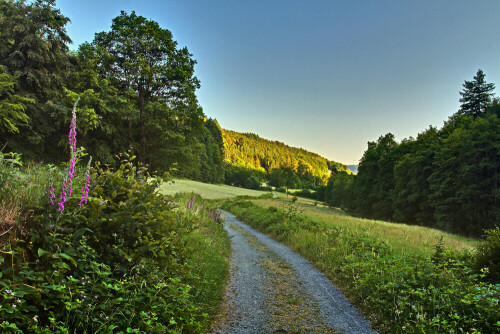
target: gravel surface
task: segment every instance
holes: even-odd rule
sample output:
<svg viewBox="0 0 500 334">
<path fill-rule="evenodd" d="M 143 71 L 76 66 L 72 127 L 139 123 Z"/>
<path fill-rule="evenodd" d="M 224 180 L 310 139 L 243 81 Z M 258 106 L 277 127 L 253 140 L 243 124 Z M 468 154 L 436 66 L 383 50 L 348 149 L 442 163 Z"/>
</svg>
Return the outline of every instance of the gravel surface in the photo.
<svg viewBox="0 0 500 334">
<path fill-rule="evenodd" d="M 232 241 L 232 249 L 229 282 L 220 318 L 214 326 L 213 334 L 266 333 L 374 333 L 369 324 L 323 274 L 316 269 L 305 259 L 285 246 L 239 221 L 230 213 L 224 211 L 224 225 Z"/>
</svg>

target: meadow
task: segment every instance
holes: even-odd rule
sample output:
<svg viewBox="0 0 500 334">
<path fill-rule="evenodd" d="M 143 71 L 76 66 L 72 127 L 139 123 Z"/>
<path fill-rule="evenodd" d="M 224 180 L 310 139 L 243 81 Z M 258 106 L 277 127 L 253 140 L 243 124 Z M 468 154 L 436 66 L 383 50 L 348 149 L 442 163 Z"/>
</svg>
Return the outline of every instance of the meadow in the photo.
<svg viewBox="0 0 500 334">
<path fill-rule="evenodd" d="M 420 226 L 396 223 L 353 217 L 348 215 L 338 208 L 332 208 L 309 199 L 300 198 L 294 203 L 294 208 L 299 212 L 320 223 L 330 226 L 343 227 L 345 231 L 361 233 L 375 239 L 382 240 L 389 245 L 392 251 L 400 253 L 402 255 L 411 254 L 430 255 L 435 251 L 435 247 L 438 241 L 442 238 L 445 245 L 451 250 L 460 251 L 466 249 L 471 250 L 477 246 L 479 242 L 477 239 L 468 238 L 439 230 Z M 275 199 L 252 199 L 251 201 L 261 207 L 268 208 L 272 206 L 284 209 L 290 206 L 290 200 L 282 197 Z"/>
<path fill-rule="evenodd" d="M 160 192 L 166 195 L 174 195 L 180 193 L 195 193 L 200 195 L 205 199 L 220 199 L 233 198 L 239 196 L 259 196 L 270 192 L 242 188 L 226 185 L 222 185 L 206 183 L 184 179 L 176 179 L 162 184 L 159 189 Z"/>
<path fill-rule="evenodd" d="M 325 225 L 342 227 L 351 232 L 361 232 L 365 235 L 384 241 L 393 251 L 398 252 L 402 255 L 409 254 L 431 255 L 438 241 L 442 236 L 445 246 L 451 250 L 460 251 L 466 249 L 471 250 L 478 245 L 479 240 L 449 233 L 440 230 L 419 226 L 396 223 L 353 217 L 348 215 L 341 209 L 329 207 L 322 203 L 306 198 L 298 197 L 293 205 L 293 209 Z M 225 185 L 216 185 L 190 180 L 176 179 L 170 182 L 162 184 L 159 189 L 163 194 L 172 195 L 179 193 L 196 193 L 207 199 L 231 199 L 239 196 L 262 197 L 248 199 L 262 208 L 277 207 L 285 210 L 290 207 L 294 189 L 289 196 L 279 192 L 274 192 L 278 198 L 270 198 L 270 192 L 253 190 Z"/>
</svg>

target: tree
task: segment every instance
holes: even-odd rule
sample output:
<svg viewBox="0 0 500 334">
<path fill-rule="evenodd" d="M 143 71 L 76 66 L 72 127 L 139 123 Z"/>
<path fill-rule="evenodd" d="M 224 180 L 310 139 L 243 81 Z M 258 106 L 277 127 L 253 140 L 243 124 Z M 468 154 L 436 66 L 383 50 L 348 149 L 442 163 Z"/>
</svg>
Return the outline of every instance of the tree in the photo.
<svg viewBox="0 0 500 334">
<path fill-rule="evenodd" d="M 486 83 L 484 79 L 485 75 L 481 69 L 479 69 L 473 79 L 473 81 L 467 81 L 463 84 L 464 90 L 459 94 L 463 97 L 458 101 L 462 103 L 460 109 L 462 114 L 476 117 L 484 114 L 491 102 L 493 94 L 492 92 L 496 86 L 492 83 Z"/>
<path fill-rule="evenodd" d="M 54 8 L 55 0 L 24 1 L 2 0 L 0 4 L 0 63 L 8 74 L 17 79 L 13 94 L 34 100 L 35 103 L 26 105 L 24 112 L 29 118 L 28 122 L 18 134 L 6 136 L 11 150 L 22 151 L 25 156 L 47 158 L 47 151 L 52 149 L 59 150 L 55 145 L 45 145 L 48 141 L 57 142 L 59 120 L 63 115 L 68 114 L 71 109 L 61 104 L 61 99 L 64 93 L 64 86 L 71 67 L 71 57 L 68 52 L 67 44 L 71 42 L 64 27 L 70 21 L 58 9 Z"/>
<path fill-rule="evenodd" d="M 137 111 L 134 118 L 129 124 L 130 136 L 139 139 L 139 162 L 156 162 L 167 168 L 173 161 L 159 161 L 154 151 L 158 146 L 166 151 L 168 157 L 168 139 L 175 143 L 176 150 L 169 153 L 182 160 L 182 153 L 187 151 L 179 150 L 179 146 L 188 147 L 195 141 L 193 134 L 201 131 L 203 113 L 196 98 L 195 90 L 200 87 L 199 81 L 194 75 L 194 66 L 196 62 L 192 57 L 187 48 L 177 48 L 177 42 L 173 40 L 171 32 L 160 27 L 158 23 L 135 14 L 122 11 L 120 15 L 113 19 L 110 32 L 97 33 L 92 45 L 105 51 L 105 56 L 98 65 L 105 77 L 116 84 L 120 91 L 133 90 L 136 94 L 136 103 Z"/>
<path fill-rule="evenodd" d="M 16 82 L 15 78 L 6 73 L 0 64 L 0 132 L 15 133 L 19 132 L 19 126 L 27 123 L 29 118 L 25 113 L 26 105 L 31 103 L 34 101 L 15 94 L 14 93 L 14 87 Z M 1 146 L 5 143 L 0 143 Z"/>
<path fill-rule="evenodd" d="M 208 119 L 204 124 L 203 130 L 198 139 L 198 140 L 203 147 L 200 157 L 200 163 L 199 178 L 201 181 L 215 183 L 220 183 L 224 181 L 224 165 L 223 163 L 224 151 L 220 127 L 216 120 Z"/>
</svg>

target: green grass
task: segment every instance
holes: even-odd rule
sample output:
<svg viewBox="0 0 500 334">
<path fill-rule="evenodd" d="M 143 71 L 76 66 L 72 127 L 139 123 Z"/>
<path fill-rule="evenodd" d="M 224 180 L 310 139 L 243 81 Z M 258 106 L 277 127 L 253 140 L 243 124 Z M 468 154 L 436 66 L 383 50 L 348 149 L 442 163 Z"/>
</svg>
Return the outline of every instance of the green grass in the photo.
<svg viewBox="0 0 500 334">
<path fill-rule="evenodd" d="M 229 186 L 227 185 L 218 185 L 183 179 L 176 179 L 164 184 L 160 187 L 160 191 L 164 194 L 169 195 L 174 195 L 178 193 L 195 193 L 200 195 L 206 199 L 222 199 L 233 198 L 239 196 L 260 196 L 269 192 L 263 191 L 253 190 Z"/>
<path fill-rule="evenodd" d="M 452 250 L 457 251 L 465 249 L 473 249 L 478 245 L 479 240 L 464 237 L 439 230 L 420 226 L 401 224 L 353 217 L 346 214 L 341 209 L 331 208 L 321 204 L 314 205 L 314 200 L 300 198 L 297 202 L 293 204 L 294 208 L 315 221 L 331 226 L 341 227 L 351 232 L 358 232 L 378 240 L 382 240 L 390 246 L 393 251 L 403 254 L 418 254 L 427 256 L 433 253 L 438 240 L 442 237 L 446 247 Z M 267 208 L 273 206 L 280 208 L 286 208 L 291 205 L 290 201 L 285 198 L 279 198 L 277 199 L 251 199 L 254 203 L 262 207 Z"/>
<path fill-rule="evenodd" d="M 221 223 L 210 219 L 207 211 L 210 206 L 205 205 L 205 210 L 203 210 L 203 199 L 198 196 L 193 196 L 185 194 L 175 196 L 176 201 L 179 203 L 180 213 L 185 219 L 189 219 L 198 225 L 190 233 L 186 235 L 186 245 L 189 249 L 190 255 L 187 265 L 192 270 L 193 278 L 189 283 L 192 287 L 191 293 L 194 297 L 194 301 L 197 307 L 203 311 L 207 316 L 202 323 L 203 327 L 203 332 L 210 332 L 211 324 L 218 313 L 218 310 L 222 302 L 225 289 L 225 285 L 229 272 L 230 239 L 225 233 Z M 186 205 L 191 198 L 194 199 L 192 208 L 188 209 Z"/>
</svg>

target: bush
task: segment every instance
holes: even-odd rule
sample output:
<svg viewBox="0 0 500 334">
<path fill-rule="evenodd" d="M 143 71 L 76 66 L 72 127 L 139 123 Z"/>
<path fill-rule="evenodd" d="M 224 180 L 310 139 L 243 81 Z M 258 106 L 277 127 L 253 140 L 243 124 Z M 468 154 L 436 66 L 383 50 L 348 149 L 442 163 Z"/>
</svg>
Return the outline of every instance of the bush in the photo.
<svg viewBox="0 0 500 334">
<path fill-rule="evenodd" d="M 282 193 L 286 193 L 287 191 L 288 190 L 284 187 L 280 187 L 275 190 Z"/>
<path fill-rule="evenodd" d="M 496 283 L 500 283 L 500 227 L 497 226 L 496 228 L 485 231 L 486 240 L 478 247 L 475 257 L 475 269 L 479 272 L 484 268 L 488 268 L 488 272 L 486 275 L 489 280 Z"/>
<path fill-rule="evenodd" d="M 203 315 L 197 308 L 190 293 L 191 287 L 187 282 L 191 274 L 186 266 L 188 257 L 184 245 L 184 236 L 188 231 L 188 221 L 179 219 L 173 210 L 175 206 L 172 200 L 159 195 L 156 191 L 159 180 L 148 178 L 146 170 L 134 167 L 131 162 L 124 162 L 117 171 L 98 168 L 92 176 L 93 183 L 88 205 L 79 206 L 79 198 L 71 197 L 65 204 L 65 210 L 61 212 L 54 206 L 50 206 L 43 192 L 35 206 L 23 207 L 24 212 L 34 212 L 15 238 L 10 239 L 2 245 L 0 261 L 0 309 L 0 331 L 21 333 L 106 332 L 119 331 L 156 333 L 177 332 L 199 332 Z"/>
</svg>

